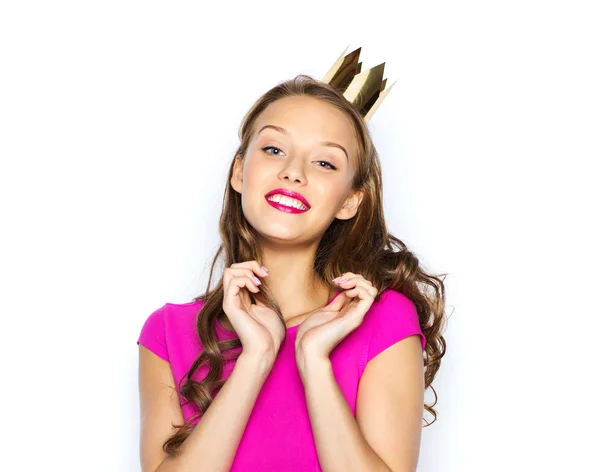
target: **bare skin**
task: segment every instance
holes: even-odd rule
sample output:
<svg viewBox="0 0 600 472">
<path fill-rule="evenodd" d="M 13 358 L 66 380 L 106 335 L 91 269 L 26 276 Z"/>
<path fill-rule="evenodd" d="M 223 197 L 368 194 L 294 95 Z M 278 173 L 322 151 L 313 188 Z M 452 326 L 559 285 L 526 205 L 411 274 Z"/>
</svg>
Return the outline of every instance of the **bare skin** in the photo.
<svg viewBox="0 0 600 472">
<path fill-rule="evenodd" d="M 300 314 L 296 316 L 288 317 L 286 319 L 286 328 L 290 328 L 298 325 L 302 323 L 312 312 L 321 307 L 327 304 L 327 302 L 338 292 L 335 290 L 331 290 L 329 294 L 325 301 L 316 306 L 312 309 L 305 313 Z M 224 328 L 229 331 L 235 332 L 232 326 L 227 317 L 224 315 L 218 318 L 219 324 Z"/>
<path fill-rule="evenodd" d="M 355 215 L 362 198 L 362 192 L 352 192 L 351 183 L 356 169 L 357 149 L 353 126 L 342 112 L 313 97 L 287 97 L 271 104 L 255 122 L 254 135 L 244 157 L 237 155 L 235 169 L 230 183 L 234 190 L 243 195 L 242 204 L 245 217 L 261 237 L 261 249 L 264 264 L 269 270 L 269 283 L 288 327 L 297 325 L 313 311 L 325 305 L 336 293 L 314 275 L 312 268 L 318 244 L 323 234 L 334 219 L 350 219 Z M 299 193 L 309 201 L 310 209 L 304 213 L 292 214 L 277 210 L 267 203 L 264 195 L 275 188 L 284 188 Z M 344 148 L 321 145 L 320 140 L 338 144 Z M 269 128 L 259 131 L 266 125 L 274 125 L 286 131 Z M 227 320 L 221 320 L 226 328 Z"/>
</svg>

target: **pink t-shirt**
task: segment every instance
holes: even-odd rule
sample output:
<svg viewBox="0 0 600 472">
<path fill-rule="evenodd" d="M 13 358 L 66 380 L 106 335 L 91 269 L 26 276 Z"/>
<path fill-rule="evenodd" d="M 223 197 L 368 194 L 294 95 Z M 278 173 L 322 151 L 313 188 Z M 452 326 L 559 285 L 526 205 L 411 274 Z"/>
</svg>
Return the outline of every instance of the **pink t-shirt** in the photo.
<svg viewBox="0 0 600 472">
<path fill-rule="evenodd" d="M 319 464 L 306 403 L 304 389 L 296 365 L 294 343 L 298 326 L 287 328 L 287 336 L 282 344 L 274 365 L 258 396 L 239 445 L 230 471 L 234 472 L 254 470 L 269 471 L 321 471 Z M 419 324 L 416 308 L 410 299 L 397 291 L 387 289 L 383 292 L 379 301 L 374 302 L 366 314 L 361 325 L 352 332 L 334 348 L 330 355 L 334 376 L 354 416 L 356 415 L 356 399 L 359 382 L 368 362 L 387 348 L 410 335 L 420 335 L 423 351 L 427 342 Z M 204 301 L 180 304 L 167 303 L 149 315 L 142 328 L 138 342 L 166 361 L 170 363 L 185 420 L 200 411 L 197 407 L 179 394 L 182 378 L 199 355 L 202 348 L 196 332 L 196 319 Z M 236 334 L 223 328 L 217 319 L 215 324 L 219 340 L 236 338 Z M 205 366 L 196 371 L 192 378 L 199 381 L 206 375 L 209 367 Z M 226 362 L 224 366 L 224 377 L 228 377 L 234 366 L 234 362 Z"/>
</svg>

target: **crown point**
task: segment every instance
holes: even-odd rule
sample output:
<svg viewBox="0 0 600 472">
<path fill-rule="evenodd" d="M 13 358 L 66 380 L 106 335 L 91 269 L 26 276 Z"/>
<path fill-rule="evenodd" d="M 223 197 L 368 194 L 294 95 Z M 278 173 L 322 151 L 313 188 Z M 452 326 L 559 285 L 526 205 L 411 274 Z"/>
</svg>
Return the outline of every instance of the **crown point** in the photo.
<svg viewBox="0 0 600 472">
<path fill-rule="evenodd" d="M 348 45 L 344 51 L 324 76 L 322 81 L 329 84 L 339 90 L 349 102 L 353 103 L 359 110 L 364 119 L 368 121 L 394 85 L 396 81 L 388 88 L 384 90 L 387 80 L 383 78 L 385 61 L 370 69 L 362 70 L 362 62 L 358 62 L 362 46 L 347 54 Z"/>
</svg>

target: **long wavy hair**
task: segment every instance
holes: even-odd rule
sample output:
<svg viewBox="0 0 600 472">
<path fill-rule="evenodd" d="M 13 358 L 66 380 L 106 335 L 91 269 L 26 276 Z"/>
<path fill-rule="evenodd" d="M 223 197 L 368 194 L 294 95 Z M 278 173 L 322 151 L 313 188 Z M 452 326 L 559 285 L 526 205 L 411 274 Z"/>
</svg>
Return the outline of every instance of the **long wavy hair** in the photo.
<svg viewBox="0 0 600 472">
<path fill-rule="evenodd" d="M 364 196 L 355 216 L 347 220 L 335 219 L 322 236 L 314 259 L 314 271 L 333 290 L 339 289 L 330 281 L 343 272 L 359 273 L 379 291 L 374 301 L 379 301 L 382 292 L 388 288 L 402 293 L 414 303 L 418 313 L 420 325 L 427 342 L 424 353 L 425 387 L 433 390 L 435 402 L 423 406 L 434 417 L 427 427 L 437 419 L 437 412 L 433 407 L 437 402 L 437 394 L 432 384 L 446 350 L 446 342 L 442 335 L 446 327 L 444 280 L 447 274 L 434 275 L 426 272 L 415 255 L 409 251 L 403 242 L 389 233 L 384 220 L 382 179 L 380 161 L 365 121 L 357 107 L 351 103 L 334 87 L 302 73 L 294 78 L 276 85 L 257 100 L 243 118 L 239 131 L 240 144 L 235 154 L 244 158 L 253 135 L 255 120 L 271 103 L 288 96 L 312 96 L 342 111 L 352 121 L 358 145 L 358 165 L 352 184 L 352 190 L 363 190 Z M 224 362 L 234 361 L 237 356 L 223 357 L 228 351 L 242 346 L 239 338 L 217 341 L 215 322 L 223 313 L 223 273 L 215 288 L 211 289 L 213 274 L 220 255 L 224 257 L 224 267 L 253 259 L 262 264 L 258 234 L 245 218 L 242 210 L 241 195 L 229 185 L 234 169 L 235 155 L 230 166 L 224 196 L 219 229 L 222 242 L 213 259 L 206 291 L 192 300 L 204 301 L 197 317 L 196 328 L 203 350 L 179 384 L 180 393 L 187 403 L 192 402 L 201 410 L 182 425 L 173 425 L 177 430 L 163 443 L 163 450 L 170 455 L 177 455 L 181 446 L 226 380 L 222 378 Z M 283 316 L 265 277 L 259 293 L 249 293 L 254 302 L 259 301 L 274 310 L 285 325 Z M 209 365 L 208 374 L 200 381 L 193 380 L 192 376 L 200 367 Z"/>
</svg>

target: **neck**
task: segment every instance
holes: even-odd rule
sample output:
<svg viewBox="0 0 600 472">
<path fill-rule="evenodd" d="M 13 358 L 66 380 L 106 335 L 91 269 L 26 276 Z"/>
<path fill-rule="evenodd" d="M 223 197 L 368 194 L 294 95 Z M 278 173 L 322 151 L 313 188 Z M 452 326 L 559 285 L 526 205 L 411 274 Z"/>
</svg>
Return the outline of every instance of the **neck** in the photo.
<svg viewBox="0 0 600 472">
<path fill-rule="evenodd" d="M 263 265 L 269 270 L 268 281 L 271 290 L 281 309 L 284 318 L 287 322 L 293 319 L 325 305 L 336 292 L 329 289 L 329 285 L 314 273 L 313 266 L 318 242 L 304 247 L 288 247 L 265 245 L 261 248 Z"/>
</svg>

